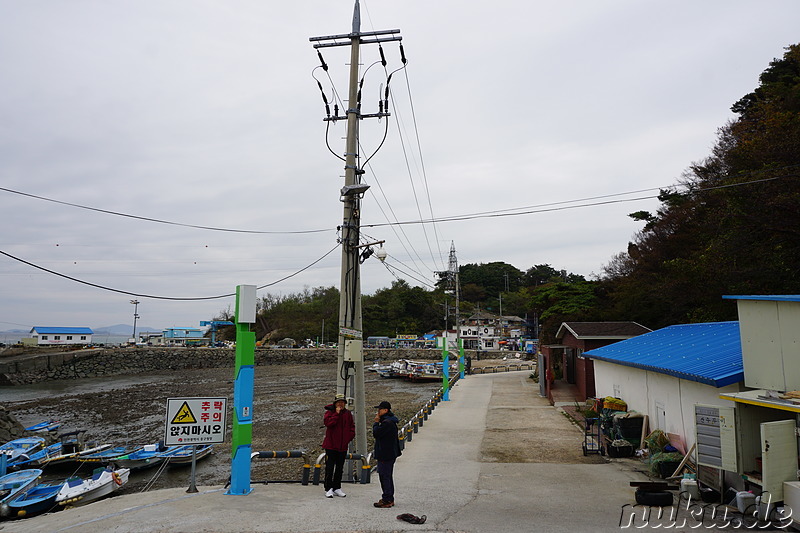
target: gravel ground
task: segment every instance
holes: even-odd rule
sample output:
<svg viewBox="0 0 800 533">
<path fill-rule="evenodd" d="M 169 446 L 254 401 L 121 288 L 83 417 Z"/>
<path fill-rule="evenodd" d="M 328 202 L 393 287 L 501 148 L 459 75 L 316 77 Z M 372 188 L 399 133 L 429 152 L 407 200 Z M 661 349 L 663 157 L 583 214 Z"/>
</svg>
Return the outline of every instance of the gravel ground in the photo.
<svg viewBox="0 0 800 533">
<path fill-rule="evenodd" d="M 90 392 L 69 393 L 69 382 L 54 383 L 35 399 L 6 402 L 5 406 L 25 426 L 46 419 L 59 419 L 63 424 L 61 430 L 86 429 L 86 440 L 117 445 L 154 443 L 164 438 L 166 399 L 170 397 L 227 397 L 232 404 L 233 372 L 230 368 L 186 370 L 168 374 L 138 375 L 130 382 L 109 388 L 99 379 L 81 382 L 81 390 Z M 336 385 L 336 365 L 281 365 L 256 367 L 254 397 L 253 451 L 304 449 L 314 461 L 320 453 L 324 430 L 322 419 L 324 406 L 332 401 Z M 413 383 L 402 380 L 384 379 L 371 372 L 366 372 L 366 406 L 370 407 L 385 399 L 390 401 L 403 424 L 442 386 L 440 382 Z M 226 482 L 230 473 L 230 441 L 215 446 L 215 453 L 197 465 L 197 485 L 218 485 Z M 302 459 L 267 460 L 255 459 L 251 476 L 254 481 L 300 480 L 302 473 Z M 189 467 L 168 468 L 153 483 L 154 488 L 188 486 Z M 156 470 L 146 470 L 131 476 L 126 492 L 142 490 L 156 474 Z M 53 477 L 68 475 L 74 471 L 53 472 Z"/>
</svg>

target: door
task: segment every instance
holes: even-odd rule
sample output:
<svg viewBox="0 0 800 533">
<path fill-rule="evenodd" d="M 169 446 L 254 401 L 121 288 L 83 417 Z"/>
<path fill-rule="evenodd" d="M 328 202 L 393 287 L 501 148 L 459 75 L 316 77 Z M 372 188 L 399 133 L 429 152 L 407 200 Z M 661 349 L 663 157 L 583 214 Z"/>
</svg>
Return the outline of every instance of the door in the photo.
<svg viewBox="0 0 800 533">
<path fill-rule="evenodd" d="M 773 502 L 783 501 L 783 481 L 797 481 L 797 466 L 798 462 L 797 441 L 795 434 L 795 420 L 784 420 L 773 422 L 761 423 L 762 482 L 762 490 L 771 494 Z"/>
</svg>

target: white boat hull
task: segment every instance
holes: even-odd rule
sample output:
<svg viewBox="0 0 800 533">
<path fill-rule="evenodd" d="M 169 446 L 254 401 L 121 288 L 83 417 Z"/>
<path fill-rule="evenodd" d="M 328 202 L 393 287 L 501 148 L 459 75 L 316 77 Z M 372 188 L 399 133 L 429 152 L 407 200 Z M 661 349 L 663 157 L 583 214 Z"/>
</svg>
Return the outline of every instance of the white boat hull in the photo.
<svg viewBox="0 0 800 533">
<path fill-rule="evenodd" d="M 56 498 L 56 502 L 62 506 L 82 506 L 107 496 L 118 490 L 128 482 L 130 470 L 126 468 L 122 468 L 113 471 L 105 470 L 97 477 L 82 480 L 82 483 L 70 486 L 69 482 L 65 484 Z"/>
</svg>

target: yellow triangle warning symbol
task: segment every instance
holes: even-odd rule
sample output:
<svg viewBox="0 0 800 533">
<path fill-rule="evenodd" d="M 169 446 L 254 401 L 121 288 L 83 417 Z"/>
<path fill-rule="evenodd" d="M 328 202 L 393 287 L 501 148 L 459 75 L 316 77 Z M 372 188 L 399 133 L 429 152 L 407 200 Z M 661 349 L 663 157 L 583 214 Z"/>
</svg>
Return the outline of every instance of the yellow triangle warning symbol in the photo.
<svg viewBox="0 0 800 533">
<path fill-rule="evenodd" d="M 198 423 L 190 408 L 187 402 L 184 402 L 175 415 L 172 420 L 171 424 L 191 424 Z"/>
</svg>

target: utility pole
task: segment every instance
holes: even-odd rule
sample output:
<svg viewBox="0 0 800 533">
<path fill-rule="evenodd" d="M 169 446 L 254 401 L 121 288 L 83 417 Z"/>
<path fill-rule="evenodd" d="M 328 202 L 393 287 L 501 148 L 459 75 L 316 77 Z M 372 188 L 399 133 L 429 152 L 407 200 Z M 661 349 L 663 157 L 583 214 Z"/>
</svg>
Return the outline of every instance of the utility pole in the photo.
<svg viewBox="0 0 800 533">
<path fill-rule="evenodd" d="M 365 397 L 360 272 L 360 221 L 361 199 L 369 186 L 360 182 L 364 171 L 359 167 L 358 140 L 359 119 L 376 117 L 388 117 L 388 81 L 386 92 L 385 108 L 378 113 L 361 114 L 359 78 L 360 45 L 390 41 L 400 41 L 399 30 L 387 30 L 361 33 L 360 8 L 359 0 L 355 0 L 351 33 L 310 38 L 326 71 L 328 67 L 322 58 L 320 49 L 329 47 L 350 46 L 349 94 L 345 116 L 339 116 L 337 111 L 323 120 L 335 122 L 346 118 L 347 126 L 345 161 L 345 182 L 340 198 L 344 205 L 340 241 L 342 245 L 337 370 L 337 392 L 351 397 L 356 429 L 354 453 L 367 456 L 367 417 Z M 381 50 L 381 59 L 386 63 Z M 328 109 L 328 101 L 323 94 Z M 352 385 L 348 391 L 349 381 Z"/>
</svg>

